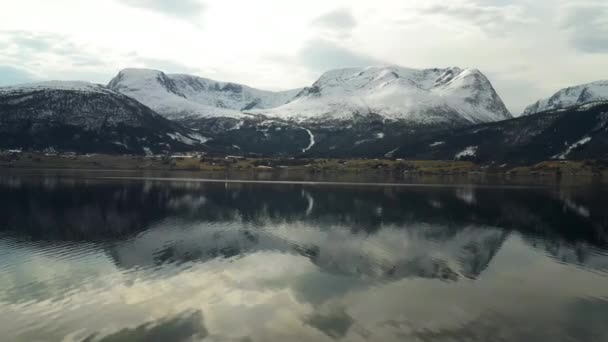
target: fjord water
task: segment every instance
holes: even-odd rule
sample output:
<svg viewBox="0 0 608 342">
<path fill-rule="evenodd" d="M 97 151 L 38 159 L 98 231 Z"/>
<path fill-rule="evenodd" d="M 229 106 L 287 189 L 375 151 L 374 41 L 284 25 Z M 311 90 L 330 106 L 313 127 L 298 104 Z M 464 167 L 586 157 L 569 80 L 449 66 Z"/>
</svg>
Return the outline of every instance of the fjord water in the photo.
<svg viewBox="0 0 608 342">
<path fill-rule="evenodd" d="M 608 213 L 605 208 L 608 191 L 602 186 L 544 186 L 526 187 L 457 185 L 443 186 L 224 183 L 189 180 L 103 179 L 96 177 L 20 176 L 13 174 L 0 176 L 0 334 L 5 341 L 508 341 L 608 341 Z"/>
</svg>

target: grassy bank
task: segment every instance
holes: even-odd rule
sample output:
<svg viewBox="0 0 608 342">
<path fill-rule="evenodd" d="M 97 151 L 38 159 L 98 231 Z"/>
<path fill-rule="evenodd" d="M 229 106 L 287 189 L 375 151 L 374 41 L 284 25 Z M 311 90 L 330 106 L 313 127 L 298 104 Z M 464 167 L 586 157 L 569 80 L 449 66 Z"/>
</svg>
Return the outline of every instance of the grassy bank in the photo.
<svg viewBox="0 0 608 342">
<path fill-rule="evenodd" d="M 0 168 L 69 169 L 120 170 L 156 170 L 179 171 L 234 171 L 275 172 L 282 171 L 313 173 L 357 173 L 426 174 L 460 174 L 483 173 L 550 176 L 570 175 L 593 176 L 608 176 L 608 161 L 548 161 L 529 166 L 520 166 L 510 167 L 506 165 L 495 166 L 489 165 L 481 165 L 467 161 L 418 161 L 371 159 L 292 159 L 270 158 L 237 158 L 187 157 L 154 157 L 103 155 L 49 155 L 29 153 L 5 154 L 0 156 Z"/>
</svg>

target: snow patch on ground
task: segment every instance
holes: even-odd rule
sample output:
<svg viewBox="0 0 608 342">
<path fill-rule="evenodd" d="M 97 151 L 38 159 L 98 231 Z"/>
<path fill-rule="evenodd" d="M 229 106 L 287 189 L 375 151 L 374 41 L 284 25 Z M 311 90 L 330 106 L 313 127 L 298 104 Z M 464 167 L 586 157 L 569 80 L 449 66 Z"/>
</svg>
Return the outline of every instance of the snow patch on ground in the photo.
<svg viewBox="0 0 608 342">
<path fill-rule="evenodd" d="M 118 141 L 113 141 L 112 143 L 115 145 L 121 146 L 125 148 L 126 149 L 128 149 L 128 146 L 122 142 Z"/>
<path fill-rule="evenodd" d="M 310 138 L 310 142 L 308 146 L 302 151 L 304 153 L 308 151 L 315 145 L 316 141 L 315 142 L 315 137 L 311 131 L 305 128 L 303 128 L 304 130 L 308 132 Z"/>
<path fill-rule="evenodd" d="M 446 143 L 442 141 L 438 141 L 436 142 L 435 142 L 429 145 L 429 147 L 436 147 L 442 145 L 443 145 Z"/>
<path fill-rule="evenodd" d="M 385 133 L 377 133 L 376 136 L 377 139 L 383 139 L 385 137 Z"/>
<path fill-rule="evenodd" d="M 167 133 L 167 135 L 173 139 L 173 140 L 181 142 L 188 145 L 193 145 L 199 141 L 189 138 L 185 136 L 180 133 Z M 200 137 L 204 139 L 206 138 L 201 137 L 203 136 Z"/>
<path fill-rule="evenodd" d="M 567 147 L 567 149 L 560 154 L 553 156 L 552 159 L 556 159 L 565 160 L 572 151 L 577 148 L 586 144 L 592 140 L 592 138 L 590 137 L 585 137 L 571 145 Z"/>
<path fill-rule="evenodd" d="M 476 146 L 469 146 L 460 152 L 455 155 L 455 159 L 460 159 L 464 157 L 475 157 L 477 153 L 478 147 Z"/>
<path fill-rule="evenodd" d="M 244 124 L 244 121 L 242 120 L 240 121 L 233 127 L 228 130 L 237 130 L 241 129 Z"/>
<path fill-rule="evenodd" d="M 385 156 L 386 157 L 388 158 L 393 157 L 393 156 L 399 149 L 399 147 L 396 148 L 386 153 Z"/>
<path fill-rule="evenodd" d="M 364 140 L 359 140 L 355 142 L 355 145 L 359 145 L 370 142 L 375 141 L 372 139 L 362 139 Z"/>
<path fill-rule="evenodd" d="M 578 110 L 576 111 L 585 111 L 595 107 L 601 105 L 605 103 L 604 101 L 595 101 L 597 102 L 593 102 L 582 105 L 576 109 Z"/>
<path fill-rule="evenodd" d="M 203 144 L 210 140 L 209 138 L 203 136 L 199 133 L 195 133 L 188 135 L 195 140 L 197 140 L 201 143 Z"/>
</svg>

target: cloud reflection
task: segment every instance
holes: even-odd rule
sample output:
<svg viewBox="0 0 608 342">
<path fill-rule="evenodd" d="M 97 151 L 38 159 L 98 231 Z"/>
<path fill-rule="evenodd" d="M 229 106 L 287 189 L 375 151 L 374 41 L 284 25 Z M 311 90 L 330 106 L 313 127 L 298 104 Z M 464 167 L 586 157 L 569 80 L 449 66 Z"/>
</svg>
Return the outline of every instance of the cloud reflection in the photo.
<svg viewBox="0 0 608 342">
<path fill-rule="evenodd" d="M 334 340 L 431 341 L 505 341 L 548 340 L 566 336 L 606 339 L 606 331 L 596 318 L 608 309 L 608 296 L 605 215 L 597 204 L 603 193 L 569 191 L 567 195 L 535 190 L 473 188 L 374 188 L 291 185 L 234 184 L 186 182 L 167 183 L 159 182 L 0 178 L 0 288 L 0 329 L 7 340 L 134 341 L 170 336 L 172 340 L 250 341 L 330 341 Z M 564 197 L 588 210 L 588 216 L 564 206 Z M 440 201 L 441 207 L 428 204 Z"/>
</svg>

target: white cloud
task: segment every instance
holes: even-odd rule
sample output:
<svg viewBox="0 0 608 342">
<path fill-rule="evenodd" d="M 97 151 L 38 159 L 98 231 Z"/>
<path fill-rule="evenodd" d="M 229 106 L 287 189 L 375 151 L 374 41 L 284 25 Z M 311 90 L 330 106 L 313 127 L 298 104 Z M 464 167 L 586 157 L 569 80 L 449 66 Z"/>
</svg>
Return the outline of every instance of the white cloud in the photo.
<svg viewBox="0 0 608 342">
<path fill-rule="evenodd" d="M 165 15 L 191 20 L 195 22 L 200 19 L 202 13 L 206 7 L 205 4 L 197 0 L 117 0 L 129 6 L 155 11 Z"/>
<path fill-rule="evenodd" d="M 320 28 L 325 30 L 334 31 L 340 34 L 344 37 L 348 37 L 353 29 L 357 26 L 357 22 L 350 10 L 346 8 L 342 8 L 330 12 L 323 15 L 319 17 L 312 21 L 312 25 Z"/>
<path fill-rule="evenodd" d="M 421 15 L 426 15 L 439 16 L 460 21 L 467 25 L 476 26 L 484 32 L 495 35 L 501 35 L 512 30 L 517 25 L 527 24 L 529 20 L 526 16 L 522 7 L 513 5 L 499 6 L 488 6 L 473 2 L 461 2 L 457 1 L 449 2 L 442 1 L 440 2 L 431 2 L 429 5 L 419 9 Z"/>
<path fill-rule="evenodd" d="M 299 51 L 298 55 L 300 63 L 318 72 L 323 72 L 331 69 L 349 67 L 359 67 L 373 65 L 384 64 L 378 60 L 358 52 L 355 50 L 350 50 L 339 45 L 337 43 L 325 40 L 313 40 L 306 43 L 304 47 Z"/>
<path fill-rule="evenodd" d="M 567 34 L 573 46 L 584 52 L 595 53 L 604 53 L 608 52 L 608 3 L 604 2 L 583 2 L 581 3 L 569 4 L 560 8 L 559 19 L 560 26 Z"/>
</svg>

